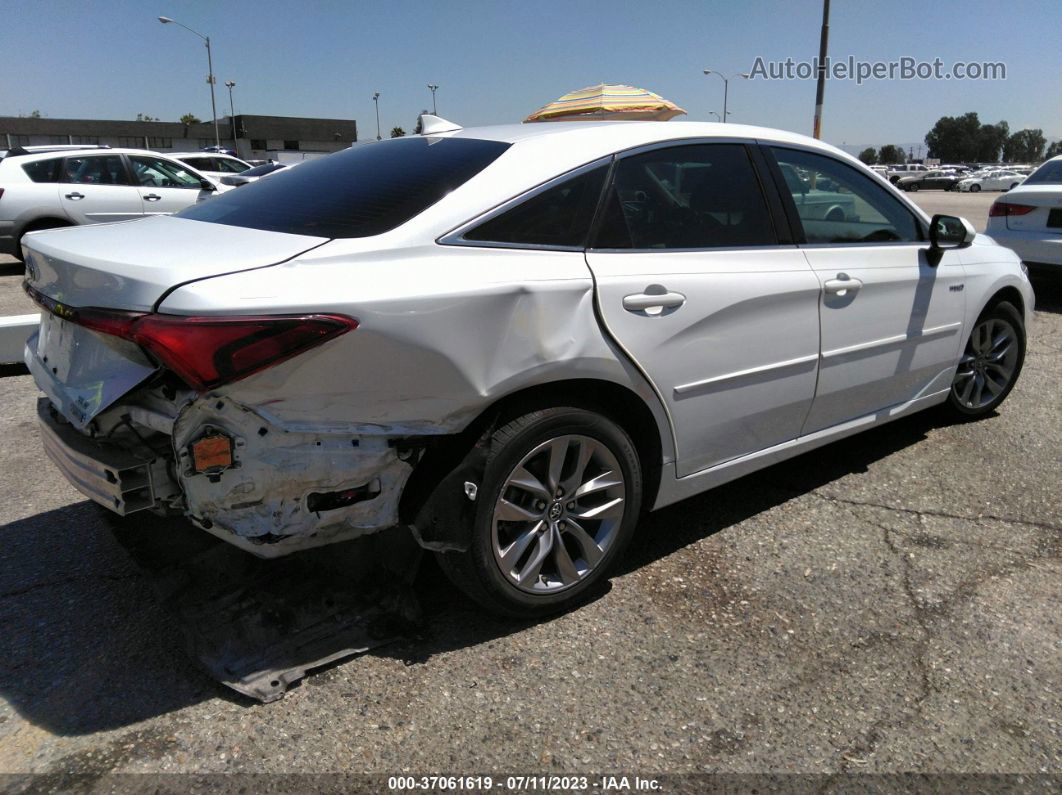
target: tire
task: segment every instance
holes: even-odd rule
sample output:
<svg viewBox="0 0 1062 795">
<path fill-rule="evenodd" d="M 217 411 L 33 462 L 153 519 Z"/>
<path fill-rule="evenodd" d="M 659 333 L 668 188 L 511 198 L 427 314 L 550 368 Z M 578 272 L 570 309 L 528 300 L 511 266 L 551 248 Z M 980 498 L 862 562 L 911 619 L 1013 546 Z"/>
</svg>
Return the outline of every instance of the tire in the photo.
<svg viewBox="0 0 1062 795">
<path fill-rule="evenodd" d="M 15 250 L 13 256 L 21 262 L 23 259 L 21 251 L 21 241 L 23 236 L 28 232 L 39 231 L 47 229 L 67 227 L 73 225 L 68 222 L 57 219 L 48 219 L 29 223 L 19 234 L 15 241 Z"/>
<path fill-rule="evenodd" d="M 904 187 L 908 191 L 917 192 L 919 189 L 918 183 L 912 183 Z"/>
<path fill-rule="evenodd" d="M 474 600 L 493 612 L 520 617 L 536 617 L 562 611 L 578 603 L 590 588 L 603 580 L 630 540 L 640 512 L 643 486 L 640 461 L 631 439 L 621 427 L 600 414 L 580 408 L 560 407 L 531 412 L 512 420 L 492 433 L 467 551 L 438 553 L 440 566 L 452 582 Z M 590 485 L 597 487 L 573 501 L 568 498 Z M 559 479 L 549 470 L 560 469 Z"/>
<path fill-rule="evenodd" d="M 953 384 L 944 407 L 953 418 L 972 420 L 991 414 L 1007 397 L 1020 376 L 1026 350 L 1026 336 L 1021 313 L 1009 302 L 1001 301 L 985 309 L 978 318 L 964 348 Z"/>
<path fill-rule="evenodd" d="M 969 191 L 972 192 L 980 192 L 981 190 L 981 186 L 977 184 L 974 184 L 969 187 Z"/>
<path fill-rule="evenodd" d="M 1015 182 L 1009 186 L 1008 191 L 1011 190 L 1015 189 L 1020 183 Z"/>
</svg>

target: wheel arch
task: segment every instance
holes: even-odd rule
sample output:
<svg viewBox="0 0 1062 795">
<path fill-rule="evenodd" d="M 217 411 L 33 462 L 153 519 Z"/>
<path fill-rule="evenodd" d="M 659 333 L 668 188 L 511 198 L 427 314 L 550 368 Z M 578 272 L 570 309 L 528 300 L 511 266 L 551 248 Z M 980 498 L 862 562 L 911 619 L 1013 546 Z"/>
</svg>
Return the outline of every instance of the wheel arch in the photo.
<svg viewBox="0 0 1062 795">
<path fill-rule="evenodd" d="M 994 292 L 992 295 L 981 308 L 978 313 L 978 317 L 987 310 L 1002 302 L 1008 302 L 1015 306 L 1022 318 L 1026 319 L 1026 308 L 1024 298 L 1020 291 L 1014 285 L 1007 285 Z"/>
<path fill-rule="evenodd" d="M 462 541 L 446 531 L 462 521 L 462 514 L 473 505 L 464 492 L 464 482 L 479 483 L 488 451 L 483 444 L 497 428 L 517 417 L 539 409 L 557 406 L 569 406 L 595 411 L 617 423 L 631 438 L 642 466 L 644 489 L 642 504 L 650 508 L 655 502 L 664 468 L 664 448 L 661 440 L 670 429 L 662 429 L 650 406 L 632 389 L 616 382 L 593 378 L 560 380 L 523 388 L 500 397 L 485 408 L 460 433 L 431 441 L 406 484 L 399 505 L 399 519 L 404 524 L 414 526 L 421 545 L 431 549 L 460 549 Z"/>
</svg>

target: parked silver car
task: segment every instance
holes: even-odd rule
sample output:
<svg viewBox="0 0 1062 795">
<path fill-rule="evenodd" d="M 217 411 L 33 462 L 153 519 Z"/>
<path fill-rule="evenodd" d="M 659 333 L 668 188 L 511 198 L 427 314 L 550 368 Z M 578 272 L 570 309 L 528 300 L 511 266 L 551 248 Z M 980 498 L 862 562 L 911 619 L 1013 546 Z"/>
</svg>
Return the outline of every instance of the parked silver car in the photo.
<svg viewBox="0 0 1062 795">
<path fill-rule="evenodd" d="M 44 395 L 38 409 L 45 450 L 74 486 L 114 512 L 178 512 L 197 526 L 258 555 L 271 556 L 407 525 L 461 588 L 494 610 L 535 615 L 567 606 L 605 573 L 631 537 L 638 516 L 825 443 L 934 405 L 969 418 L 998 408 L 1020 374 L 1034 295 L 1016 257 L 955 217 L 930 218 L 858 162 L 834 148 L 796 134 L 732 124 L 617 122 L 526 125 L 465 130 L 429 116 L 425 135 L 360 145 L 184 210 L 176 216 L 26 235 L 27 290 L 43 309 L 41 329 L 27 344 L 26 361 Z M 842 219 L 808 211 L 782 175 L 788 168 L 854 201 Z"/>
</svg>

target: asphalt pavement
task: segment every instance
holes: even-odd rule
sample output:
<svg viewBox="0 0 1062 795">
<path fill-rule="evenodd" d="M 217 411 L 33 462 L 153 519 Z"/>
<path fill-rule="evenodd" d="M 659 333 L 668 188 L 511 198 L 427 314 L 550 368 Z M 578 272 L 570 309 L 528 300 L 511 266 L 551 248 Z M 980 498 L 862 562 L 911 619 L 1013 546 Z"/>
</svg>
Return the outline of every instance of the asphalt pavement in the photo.
<svg viewBox="0 0 1062 795">
<path fill-rule="evenodd" d="M 924 413 L 828 446 L 651 515 L 644 521 L 627 561 L 597 598 L 574 612 L 538 623 L 490 618 L 452 588 L 429 560 L 414 585 L 425 615 L 410 637 L 314 674 L 276 703 L 259 705 L 217 685 L 189 660 L 150 584 L 94 508 L 64 481 L 42 454 L 34 414 L 35 387 L 27 375 L 0 380 L 0 772 L 44 774 L 44 786 L 76 773 L 89 782 L 113 772 L 603 773 L 721 772 L 828 773 L 1062 773 L 1062 488 L 1062 300 L 1042 292 L 1021 381 L 997 414 L 977 423 L 948 424 Z M 921 193 L 913 198 L 932 212 L 985 213 L 993 197 Z M 0 313 L 33 311 L 17 288 L 17 267 L 0 264 Z"/>
</svg>

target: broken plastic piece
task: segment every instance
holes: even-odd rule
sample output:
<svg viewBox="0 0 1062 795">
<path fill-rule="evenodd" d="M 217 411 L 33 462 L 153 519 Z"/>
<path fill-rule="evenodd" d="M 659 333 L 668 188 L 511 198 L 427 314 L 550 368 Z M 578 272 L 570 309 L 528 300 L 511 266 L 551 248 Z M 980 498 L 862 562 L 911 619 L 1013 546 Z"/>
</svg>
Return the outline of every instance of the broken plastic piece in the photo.
<svg viewBox="0 0 1062 795">
<path fill-rule="evenodd" d="M 210 470 L 218 471 L 232 466 L 233 460 L 233 443 L 231 438 L 223 434 L 214 433 L 204 436 L 190 446 L 195 472 L 203 472 Z"/>
</svg>

